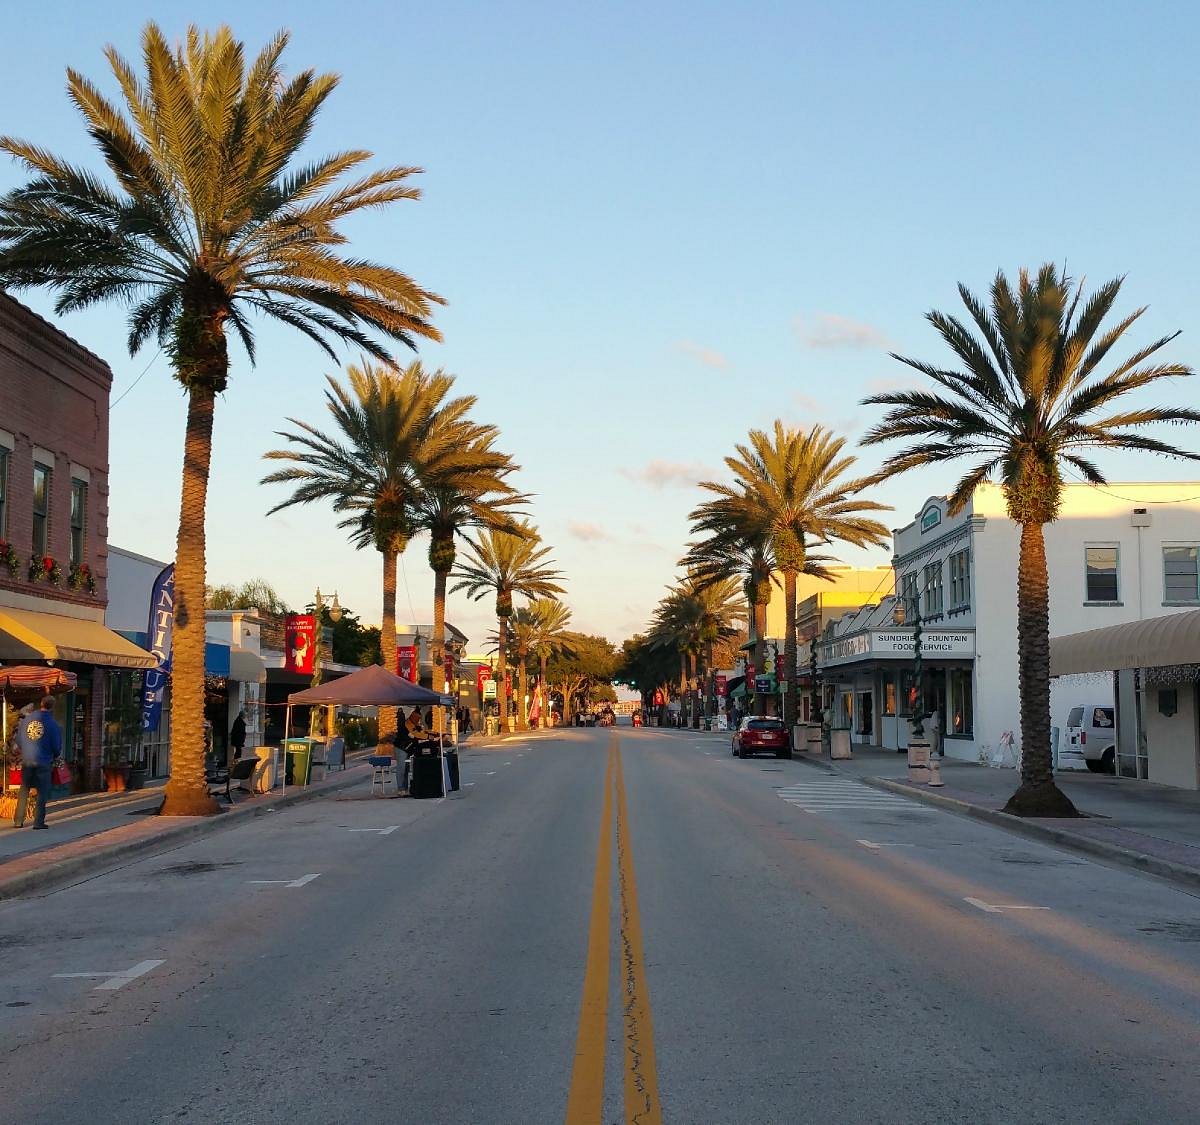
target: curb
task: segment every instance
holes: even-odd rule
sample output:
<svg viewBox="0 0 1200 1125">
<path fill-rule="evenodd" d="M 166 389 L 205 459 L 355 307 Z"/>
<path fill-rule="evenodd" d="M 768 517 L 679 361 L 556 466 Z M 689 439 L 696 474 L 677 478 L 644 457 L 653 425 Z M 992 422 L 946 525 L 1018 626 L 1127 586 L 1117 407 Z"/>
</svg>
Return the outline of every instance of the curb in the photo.
<svg viewBox="0 0 1200 1125">
<path fill-rule="evenodd" d="M 879 777 L 864 777 L 856 779 L 869 787 L 900 794 L 959 815 L 984 822 L 1016 834 L 1138 871 L 1155 875 L 1190 889 L 1200 889 L 1200 870 L 1077 834 L 1063 829 L 1044 825 L 1000 811 L 972 804 L 956 799 L 920 790 L 906 784 Z"/>
<path fill-rule="evenodd" d="M 164 829 L 160 834 L 98 848 L 83 855 L 73 856 L 6 878 L 0 873 L 0 901 L 26 896 L 32 891 L 50 888 L 68 881 L 122 866 L 128 860 L 161 851 L 168 851 L 193 838 L 239 825 L 268 811 L 314 799 L 349 788 L 367 778 L 369 769 L 360 762 L 344 771 L 350 775 L 317 789 L 305 787 L 267 803 L 231 809 L 219 815 L 203 817 Z"/>
</svg>

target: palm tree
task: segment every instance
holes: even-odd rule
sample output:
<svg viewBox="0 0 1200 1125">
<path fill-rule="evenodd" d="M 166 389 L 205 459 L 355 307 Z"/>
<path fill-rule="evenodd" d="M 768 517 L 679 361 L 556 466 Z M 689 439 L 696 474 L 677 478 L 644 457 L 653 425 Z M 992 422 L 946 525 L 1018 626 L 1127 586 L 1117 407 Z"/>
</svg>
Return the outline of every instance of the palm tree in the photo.
<svg viewBox="0 0 1200 1125">
<path fill-rule="evenodd" d="M 518 685 L 518 708 L 516 718 L 517 729 L 523 731 L 528 730 L 528 714 L 525 703 L 528 693 L 528 662 L 530 654 L 534 651 L 540 634 L 540 623 L 536 612 L 531 605 L 516 609 L 511 619 L 510 635 L 517 659 Z"/>
<path fill-rule="evenodd" d="M 686 705 L 686 722 L 691 723 L 691 714 L 694 709 L 692 692 L 696 677 L 696 664 L 701 645 L 701 611 L 697 600 L 685 588 L 675 587 L 663 598 L 656 609 L 648 635 L 653 646 L 675 652 L 679 659 L 679 695 L 681 703 L 681 719 Z"/>
<path fill-rule="evenodd" d="M 408 180 L 419 169 L 395 166 L 368 173 L 358 171 L 372 154 L 355 149 L 292 168 L 338 78 L 305 69 L 288 78 L 279 64 L 289 37 L 280 32 L 247 68 L 244 47 L 226 26 L 209 35 L 189 27 L 185 43 L 172 50 L 155 23 L 143 31 L 144 78 L 111 47 L 105 52 L 125 99 L 121 108 L 78 72 L 68 70 L 68 91 L 111 172 L 111 182 L 63 160 L 40 146 L 10 137 L 0 138 L 0 149 L 18 158 L 34 178 L 0 198 L 0 283 L 12 289 L 46 286 L 58 292 L 59 314 L 110 300 L 128 306 L 130 353 L 156 338 L 187 397 L 187 413 L 176 562 L 171 776 L 162 813 L 197 816 L 217 811 L 204 782 L 205 517 L 215 402 L 230 378 L 227 337 L 232 331 L 254 362 L 253 312 L 283 322 L 333 354 L 330 339 L 350 342 L 382 360 L 390 357 L 374 334 L 413 347 L 416 337 L 440 338 L 428 319 L 438 298 L 395 269 L 339 252 L 346 240 L 337 223 L 353 213 L 420 196 Z"/>
<path fill-rule="evenodd" d="M 452 576 L 458 579 L 451 592 L 465 591 L 475 601 L 494 593 L 498 628 L 498 644 L 500 723 L 502 730 L 507 729 L 508 705 L 505 677 L 507 654 L 507 623 L 514 613 L 513 596 L 532 598 L 547 597 L 564 591 L 556 580 L 562 577 L 560 572 L 548 565 L 550 548 L 543 546 L 536 530 L 527 520 L 517 524 L 517 533 L 483 529 L 476 539 L 468 541 L 465 559 L 458 565 Z"/>
<path fill-rule="evenodd" d="M 548 662 L 552 655 L 570 650 L 565 635 L 569 627 L 571 616 L 570 610 L 560 601 L 550 598 L 540 598 L 530 601 L 528 608 L 536 622 L 531 651 L 537 656 L 539 665 L 539 684 L 544 694 L 546 690 Z M 548 697 L 543 704 L 538 725 L 544 729 L 547 725 Z"/>
<path fill-rule="evenodd" d="M 438 669 L 443 666 L 445 642 L 445 603 L 448 578 L 456 561 L 456 536 L 465 536 L 467 529 L 476 528 L 515 532 L 518 524 L 510 509 L 527 502 L 528 497 L 515 491 L 504 479 L 519 467 L 509 462 L 501 469 L 490 469 L 457 476 L 444 484 L 434 485 L 423 490 L 415 504 L 415 527 L 430 533 L 428 559 L 435 576 L 433 633 L 429 644 L 436 685 Z M 488 452 L 486 446 L 479 452 Z"/>
<path fill-rule="evenodd" d="M 1018 671 L 1022 741 L 1021 783 L 1004 811 L 1025 816 L 1074 816 L 1077 810 L 1054 783 L 1050 742 L 1048 580 L 1043 527 L 1059 516 L 1064 463 L 1095 485 L 1106 483 L 1103 471 L 1089 458 L 1092 450 L 1121 449 L 1200 459 L 1166 442 L 1131 430 L 1155 423 L 1198 423 L 1200 411 L 1182 406 L 1137 407 L 1120 405 L 1123 396 L 1159 381 L 1194 374 L 1189 367 L 1176 363 L 1145 363 L 1178 333 L 1156 340 L 1100 375 L 1109 352 L 1145 311 L 1143 307 L 1102 331 L 1102 325 L 1117 300 L 1123 279 L 1112 280 L 1083 300 L 1083 288 L 1045 264 L 1033 278 L 1023 269 L 1015 291 L 1001 271 L 992 284 L 990 309 L 960 284 L 959 289 L 970 322 L 934 310 L 927 317 L 962 365 L 948 369 L 896 355 L 892 356 L 932 380 L 935 390 L 896 391 L 870 396 L 863 402 L 890 408 L 884 418 L 863 439 L 870 444 L 899 439 L 913 442 L 888 458 L 875 479 L 882 480 L 917 467 L 968 458 L 974 461 L 949 495 L 949 512 L 960 512 L 981 482 L 998 475 L 1010 517 L 1021 529 L 1017 584 Z"/>
<path fill-rule="evenodd" d="M 396 670 L 396 630 L 395 613 L 397 560 L 419 526 L 419 512 L 427 489 L 435 487 L 478 489 L 484 480 L 499 479 L 512 468 L 507 455 L 491 450 L 496 428 L 472 422 L 466 416 L 477 400 L 472 395 L 448 399 L 455 377 L 443 371 L 426 372 L 418 360 L 401 370 L 366 363 L 347 367 L 348 387 L 327 376 L 326 405 L 335 423 L 329 434 L 297 419 L 288 419 L 299 432 L 278 432 L 292 447 L 268 451 L 263 457 L 290 463 L 264 477 L 262 483 L 284 483 L 296 486 L 291 495 L 270 509 L 269 515 L 293 505 L 328 500 L 343 517 L 338 526 L 352 529 L 351 540 L 357 548 L 372 547 L 381 554 L 383 565 L 383 615 L 380 652 L 387 668 Z M 394 731 L 395 715 L 391 708 L 380 711 L 380 733 Z"/>
<path fill-rule="evenodd" d="M 699 619 L 699 638 L 704 658 L 704 675 L 706 687 L 704 713 L 711 718 L 714 706 L 713 657 L 714 647 L 718 641 L 736 634 L 735 623 L 746 619 L 746 602 L 741 584 L 736 577 L 728 577 L 717 582 L 697 584 L 689 576 L 690 596 L 697 606 Z M 698 726 L 698 715 L 693 725 Z"/>
<path fill-rule="evenodd" d="M 783 577 L 785 601 L 785 648 L 783 661 L 787 687 L 783 694 L 783 718 L 789 728 L 795 724 L 797 711 L 796 674 L 797 667 L 796 602 L 798 576 L 805 570 L 810 545 L 840 541 L 857 547 L 876 546 L 891 541 L 887 527 L 863 513 L 891 510 L 888 506 L 856 495 L 864 483 L 847 477 L 857 458 L 842 453 L 846 440 L 815 424 L 807 432 L 787 427 L 777 420 L 772 434 L 752 429 L 748 443 L 736 445 L 737 456 L 724 459 L 736 479 L 733 485 L 704 481 L 700 486 L 718 497 L 690 514 L 697 527 L 709 530 L 732 526 L 758 526 L 768 538 L 776 564 Z"/>
</svg>

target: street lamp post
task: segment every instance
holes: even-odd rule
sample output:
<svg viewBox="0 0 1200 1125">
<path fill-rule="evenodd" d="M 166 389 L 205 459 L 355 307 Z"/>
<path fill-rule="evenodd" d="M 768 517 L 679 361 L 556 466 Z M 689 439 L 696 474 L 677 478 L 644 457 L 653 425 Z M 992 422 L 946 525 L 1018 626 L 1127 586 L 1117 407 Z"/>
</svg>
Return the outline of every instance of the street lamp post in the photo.
<svg viewBox="0 0 1200 1125">
<path fill-rule="evenodd" d="M 913 645 L 914 649 L 913 672 L 912 726 L 907 751 L 909 781 L 941 785 L 940 775 L 935 766 L 931 777 L 931 759 L 930 746 L 924 734 L 924 716 L 922 626 L 918 593 L 914 608 L 913 631 Z M 894 618 L 898 624 L 904 623 L 907 615 L 905 601 L 901 599 L 897 604 Z"/>
</svg>

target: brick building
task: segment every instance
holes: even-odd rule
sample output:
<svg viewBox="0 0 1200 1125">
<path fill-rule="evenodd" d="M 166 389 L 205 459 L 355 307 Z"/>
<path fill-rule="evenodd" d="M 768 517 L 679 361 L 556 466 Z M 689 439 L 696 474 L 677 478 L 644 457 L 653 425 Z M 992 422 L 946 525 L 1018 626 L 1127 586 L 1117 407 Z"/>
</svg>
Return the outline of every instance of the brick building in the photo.
<svg viewBox="0 0 1200 1125">
<path fill-rule="evenodd" d="M 152 656 L 104 627 L 107 560 L 109 394 L 113 375 L 106 363 L 14 299 L 0 291 L 0 664 L 50 663 L 77 673 L 78 689 L 57 702 L 76 788 L 99 787 L 106 735 L 119 725 L 129 726 L 133 716 L 113 713 L 114 687 L 132 690 L 138 670 L 152 666 Z"/>
</svg>

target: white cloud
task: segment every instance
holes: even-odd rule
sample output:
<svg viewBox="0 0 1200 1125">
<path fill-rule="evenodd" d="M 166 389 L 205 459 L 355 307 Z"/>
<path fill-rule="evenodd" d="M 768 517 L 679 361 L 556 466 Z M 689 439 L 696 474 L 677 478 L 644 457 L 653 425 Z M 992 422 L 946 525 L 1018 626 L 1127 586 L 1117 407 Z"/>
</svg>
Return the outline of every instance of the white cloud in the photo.
<svg viewBox="0 0 1200 1125">
<path fill-rule="evenodd" d="M 703 365 L 717 369 L 728 369 L 731 365 L 729 359 L 723 354 L 715 350 L 693 342 L 684 340 L 676 342 L 675 349 L 691 356 Z"/>
<path fill-rule="evenodd" d="M 572 537 L 585 541 L 596 541 L 610 539 L 611 535 L 604 527 L 596 523 L 584 521 L 572 521 L 567 522 L 567 530 Z"/>
<path fill-rule="evenodd" d="M 877 327 L 834 313 L 818 313 L 810 318 L 796 317 L 795 328 L 801 340 L 806 346 L 816 349 L 859 349 L 886 350 L 891 346 L 887 338 Z"/>
<path fill-rule="evenodd" d="M 698 463 L 671 462 L 659 459 L 655 459 L 638 468 L 623 468 L 618 471 L 625 477 L 660 489 L 669 486 L 689 487 L 697 485 L 701 480 L 710 479 L 715 475 L 712 469 Z"/>
</svg>

